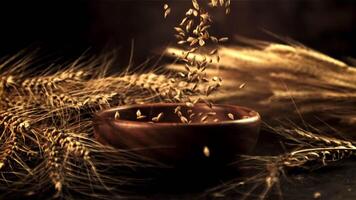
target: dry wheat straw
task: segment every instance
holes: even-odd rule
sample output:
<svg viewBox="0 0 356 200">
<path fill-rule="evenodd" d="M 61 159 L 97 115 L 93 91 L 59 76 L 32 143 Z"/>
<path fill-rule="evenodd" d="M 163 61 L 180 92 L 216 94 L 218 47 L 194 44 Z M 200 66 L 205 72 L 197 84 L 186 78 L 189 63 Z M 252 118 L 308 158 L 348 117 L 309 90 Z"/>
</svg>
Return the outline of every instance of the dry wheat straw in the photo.
<svg viewBox="0 0 356 200">
<path fill-rule="evenodd" d="M 121 192 L 121 186 L 133 184 L 140 181 L 135 180 L 134 168 L 145 167 L 150 162 L 139 156 L 117 150 L 100 144 L 93 139 L 91 118 L 93 112 L 108 107 L 130 103 L 160 101 L 184 101 L 185 98 L 203 95 L 205 90 L 209 86 L 209 82 L 198 84 L 184 80 L 175 74 L 129 73 L 108 76 L 103 73 L 93 74 L 92 71 L 107 71 L 105 70 L 93 70 L 96 64 L 88 63 L 89 67 L 83 67 L 81 63 L 77 61 L 69 66 L 82 66 L 69 68 L 58 72 L 34 75 L 30 79 L 27 75 L 21 74 L 1 76 L 0 128 L 2 132 L 1 136 L 0 157 L 0 186 L 8 185 L 9 191 L 35 195 L 43 192 L 54 191 L 54 197 L 60 197 L 75 191 L 87 196 L 99 194 L 105 197 L 105 193 L 111 190 L 108 185 L 117 188 L 113 192 Z M 108 174 L 108 168 L 117 168 L 120 175 L 113 177 Z M 152 120 L 159 122 L 164 114 L 160 114 Z M 23 74 L 28 72 L 19 69 Z M 157 167 L 156 163 L 150 165 Z M 8 77 L 19 77 L 18 79 Z"/>
<path fill-rule="evenodd" d="M 334 138 L 316 135 L 307 131 L 300 129 L 293 130 L 300 133 L 297 134 L 293 133 L 287 129 L 282 129 L 277 133 L 282 136 L 288 141 L 292 141 L 299 145 L 298 148 L 277 156 L 241 156 L 240 160 L 236 162 L 236 167 L 247 170 L 252 170 L 254 175 L 250 177 L 243 177 L 227 182 L 220 186 L 218 186 L 207 191 L 205 195 L 222 196 L 224 197 L 232 193 L 242 192 L 241 188 L 249 188 L 247 193 L 245 192 L 242 198 L 248 198 L 257 191 L 261 191 L 257 195 L 257 199 L 267 199 L 270 192 L 274 189 L 277 191 L 279 196 L 282 197 L 282 190 L 280 184 L 281 178 L 284 178 L 289 171 L 298 168 L 313 170 L 350 157 L 355 155 L 356 151 L 355 146 L 351 145 L 352 141 L 341 140 Z"/>
<path fill-rule="evenodd" d="M 218 101 L 222 101 L 234 99 L 239 99 L 238 103 L 254 107 L 266 116 L 275 116 L 275 113 L 280 111 L 289 117 L 295 118 L 296 114 L 292 112 L 296 105 L 299 113 L 305 118 L 317 115 L 323 118 L 329 118 L 338 120 L 349 125 L 353 125 L 355 121 L 353 104 L 356 102 L 355 96 L 356 80 L 355 81 L 356 70 L 351 66 L 316 51 L 294 43 L 289 41 L 284 44 L 273 43 L 237 37 L 238 41 L 243 42 L 248 45 L 244 47 L 235 46 L 221 47 L 217 50 L 221 58 L 219 63 L 210 55 L 206 55 L 200 52 L 193 52 L 184 58 L 190 61 L 195 60 L 200 61 L 212 59 L 213 61 L 207 65 L 208 69 L 206 71 L 210 76 L 219 75 L 224 81 L 219 93 L 207 99 Z M 165 51 L 168 56 L 174 55 L 183 58 L 185 50 L 170 47 Z M 167 67 L 170 69 L 181 72 L 185 70 L 185 66 L 181 64 L 176 64 Z M 282 112 L 289 107 L 291 112 Z M 207 48 L 203 48 L 206 52 L 211 51 Z M 239 91 L 239 87 L 245 88 Z M 248 87 L 244 87 L 247 83 Z"/>
<path fill-rule="evenodd" d="M 60 73 L 59 73 L 49 76 L 45 76 L 30 78 L 26 79 L 21 82 L 21 87 L 26 91 L 32 94 L 47 93 L 51 93 L 55 90 L 60 89 L 60 85 L 63 84 L 68 84 L 82 81 L 88 75 L 83 71 L 79 71 L 73 72 L 69 71 L 65 71 Z"/>
</svg>

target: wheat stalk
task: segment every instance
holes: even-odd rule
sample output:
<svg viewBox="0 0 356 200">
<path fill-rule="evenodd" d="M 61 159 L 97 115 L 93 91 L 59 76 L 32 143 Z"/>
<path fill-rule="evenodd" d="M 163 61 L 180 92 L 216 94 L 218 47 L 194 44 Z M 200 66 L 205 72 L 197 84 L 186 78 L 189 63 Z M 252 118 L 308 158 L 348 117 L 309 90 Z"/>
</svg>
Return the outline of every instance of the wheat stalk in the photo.
<svg viewBox="0 0 356 200">
<path fill-rule="evenodd" d="M 280 129 L 278 134 L 284 137 L 285 141 L 292 141 L 299 145 L 297 149 L 291 151 L 277 156 L 249 156 L 251 155 L 241 156 L 240 159 L 232 165 L 241 170 L 252 171 L 253 176 L 241 177 L 230 181 L 206 191 L 204 196 L 220 196 L 232 195 L 239 191 L 243 194 L 241 198 L 245 199 L 251 197 L 255 192 L 260 191 L 255 197 L 262 200 L 267 198 L 274 188 L 277 192 L 279 198 L 283 198 L 280 182 L 282 178 L 286 177 L 288 172 L 295 169 L 315 170 L 317 168 L 324 167 L 328 165 L 354 156 L 356 152 L 356 147 L 352 145 L 353 141 L 341 140 L 335 138 L 317 135 L 301 129 L 294 129 L 293 131 L 289 129 Z M 250 188 L 247 193 L 240 190 L 242 188 Z"/>
<path fill-rule="evenodd" d="M 113 106 L 141 102 L 168 101 L 175 97 L 174 101 L 182 101 L 186 98 L 192 98 L 203 94 L 205 89 L 216 83 L 208 82 L 198 84 L 186 81 L 176 74 L 134 73 L 127 72 L 120 74 L 108 75 L 104 73 L 92 73 L 96 71 L 107 71 L 107 63 L 112 63 L 106 59 L 104 64 L 90 63 L 86 66 L 78 61 L 69 64 L 65 69 L 54 73 L 48 72 L 27 77 L 26 65 L 18 64 L 17 70 L 10 70 L 6 67 L 2 68 L 1 82 L 0 125 L 1 132 L 0 165 L 0 185 L 20 195 L 37 195 L 43 192 L 53 192 L 53 197 L 60 197 L 68 195 L 68 191 L 81 193 L 87 197 L 104 194 L 108 191 L 123 192 L 120 188 L 124 185 L 134 185 L 140 181 L 135 179 L 134 168 L 145 167 L 157 168 L 159 165 L 127 151 L 122 151 L 105 146 L 93 140 L 91 119 L 93 112 Z M 120 175 L 114 177 L 108 174 L 110 168 L 117 168 Z M 94 70 L 94 66 L 102 67 L 102 70 Z M 98 61 L 98 59 L 91 59 L 93 63 Z"/>
<path fill-rule="evenodd" d="M 207 56 L 202 53 L 195 52 L 191 53 L 187 57 L 188 60 L 213 60 L 208 65 L 208 73 L 214 76 L 218 75 L 228 84 L 224 84 L 220 91 L 213 100 L 223 102 L 237 103 L 256 108 L 262 115 L 275 118 L 276 113 L 282 117 L 286 117 L 295 118 L 296 114 L 302 114 L 304 118 L 311 117 L 317 115 L 323 118 L 329 118 L 340 120 L 349 125 L 353 125 L 355 120 L 353 105 L 356 101 L 355 97 L 356 81 L 355 77 L 356 73 L 354 67 L 316 51 L 289 41 L 284 44 L 273 43 L 237 37 L 237 41 L 248 45 L 244 47 L 238 46 L 221 47 L 218 49 L 220 58 L 220 63 L 212 56 Z M 170 47 L 166 49 L 166 55 L 173 57 L 183 57 L 182 53 L 184 50 L 178 48 Z M 184 65 L 180 64 L 166 66 L 171 70 L 176 71 L 184 70 Z M 243 89 L 238 88 L 241 85 L 245 85 Z M 204 51 L 210 51 L 207 47 Z M 289 107 L 288 112 L 284 110 Z M 285 113 L 281 116 L 279 113 Z"/>
</svg>

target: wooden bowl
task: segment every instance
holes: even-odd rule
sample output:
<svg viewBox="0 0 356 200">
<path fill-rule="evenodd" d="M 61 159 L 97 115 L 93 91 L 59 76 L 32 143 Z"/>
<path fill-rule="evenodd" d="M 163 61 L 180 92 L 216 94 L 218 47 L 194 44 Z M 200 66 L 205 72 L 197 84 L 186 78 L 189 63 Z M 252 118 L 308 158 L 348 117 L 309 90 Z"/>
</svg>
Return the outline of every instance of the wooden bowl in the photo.
<svg viewBox="0 0 356 200">
<path fill-rule="evenodd" d="M 260 117 L 258 113 L 248 108 L 231 105 L 213 105 L 212 109 L 207 104 L 200 103 L 190 107 L 185 104 L 173 103 L 155 103 L 150 104 L 123 106 L 113 108 L 96 113 L 94 119 L 94 130 L 96 139 L 101 143 L 110 145 L 120 149 L 131 150 L 143 156 L 165 163 L 177 166 L 195 163 L 227 163 L 233 161 L 237 154 L 248 154 L 255 146 L 258 138 L 260 126 Z M 174 113 L 177 106 L 181 107 L 180 111 L 187 119 L 190 123 L 182 123 L 182 119 L 178 116 L 178 112 Z M 152 118 L 157 116 L 163 112 L 163 117 L 157 122 L 152 123 Z M 141 119 L 137 119 L 137 110 L 145 117 Z M 234 120 L 229 115 L 229 113 L 233 114 Z M 120 116 L 115 118 L 117 111 Z M 191 112 L 194 116 L 190 119 Z"/>
</svg>

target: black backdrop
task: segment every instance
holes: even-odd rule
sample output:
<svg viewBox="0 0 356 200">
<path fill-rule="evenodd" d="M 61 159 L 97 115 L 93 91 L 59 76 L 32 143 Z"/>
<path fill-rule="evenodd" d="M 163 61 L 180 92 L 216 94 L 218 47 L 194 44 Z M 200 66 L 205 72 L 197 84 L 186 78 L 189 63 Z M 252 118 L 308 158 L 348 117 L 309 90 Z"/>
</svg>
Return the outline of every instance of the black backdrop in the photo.
<svg viewBox="0 0 356 200">
<path fill-rule="evenodd" d="M 153 52 L 155 48 L 166 45 L 173 41 L 171 27 L 180 20 L 185 10 L 190 4 L 190 0 L 168 0 L 172 9 L 172 15 L 165 21 L 162 16 L 163 1 L 159 0 L 35 0 L 9 0 L 0 2 L 0 57 L 31 46 L 40 47 L 47 53 L 71 57 L 76 56 L 89 49 L 95 52 L 105 49 L 118 48 L 124 64 L 127 58 L 132 39 L 135 39 L 135 54 L 136 62 L 140 62 Z M 350 56 L 356 58 L 356 1 L 352 0 L 232 0 L 232 14 L 228 17 L 219 12 L 214 14 L 216 22 L 214 31 L 220 34 L 231 35 L 236 34 L 263 39 L 272 38 L 261 30 L 265 29 L 280 35 L 292 38 L 306 45 L 339 58 Z"/>
<path fill-rule="evenodd" d="M 40 47 L 44 53 L 70 58 L 78 56 L 89 48 L 94 52 L 99 52 L 103 49 L 119 48 L 121 63 L 125 67 L 132 39 L 135 38 L 135 57 L 137 63 L 149 56 L 155 48 L 166 45 L 173 41 L 171 30 L 172 26 L 180 19 L 184 10 L 191 3 L 187 0 L 179 0 L 171 1 L 172 14 L 167 20 L 163 20 L 162 13 L 162 1 L 153 0 L 18 0 L 0 0 L 0 57 L 14 53 L 24 48 L 33 47 Z M 215 13 L 217 22 L 214 31 L 230 35 L 237 34 L 264 39 L 272 39 L 261 30 L 265 29 L 283 36 L 288 36 L 306 45 L 339 58 L 350 56 L 356 57 L 356 0 L 238 0 L 232 2 L 232 14 L 226 17 L 221 13 Z M 324 196 L 329 196 L 329 199 L 354 199 L 355 192 L 346 192 L 347 188 L 352 188 L 355 184 L 354 164 L 342 171 L 333 170 L 328 174 L 314 173 L 311 178 L 303 180 L 301 175 L 302 184 L 297 184 L 287 187 L 286 192 L 292 199 L 301 199 L 313 196 L 316 184 Z M 330 182 L 330 177 L 334 178 Z"/>
</svg>

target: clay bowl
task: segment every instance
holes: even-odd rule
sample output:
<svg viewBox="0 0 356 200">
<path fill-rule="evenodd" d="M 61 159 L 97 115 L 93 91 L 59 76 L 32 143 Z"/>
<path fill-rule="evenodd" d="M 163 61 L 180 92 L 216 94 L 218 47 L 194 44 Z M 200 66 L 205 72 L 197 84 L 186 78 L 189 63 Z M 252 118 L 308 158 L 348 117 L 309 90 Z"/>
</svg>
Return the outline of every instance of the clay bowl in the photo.
<svg viewBox="0 0 356 200">
<path fill-rule="evenodd" d="M 260 126 L 260 117 L 258 113 L 248 108 L 231 105 L 215 105 L 211 108 L 205 104 L 196 104 L 191 108 L 184 104 L 172 103 L 157 103 L 150 104 L 123 106 L 113 108 L 96 113 L 94 119 L 94 130 L 96 139 L 101 143 L 110 145 L 120 149 L 131 150 L 140 155 L 168 164 L 179 166 L 198 164 L 216 163 L 223 164 L 234 161 L 236 154 L 248 154 L 255 146 L 258 138 Z M 180 112 L 189 120 L 190 110 L 195 114 L 190 123 L 182 123 L 180 118 L 174 111 L 177 106 L 181 106 Z M 160 112 L 164 113 L 160 121 L 153 123 L 152 118 L 157 116 Z M 142 119 L 137 119 L 137 109 L 146 117 Z M 115 119 L 115 112 L 119 112 L 121 118 Z M 234 121 L 228 117 L 228 113 L 234 114 Z M 207 113 L 209 117 L 203 122 L 200 121 Z"/>
</svg>

